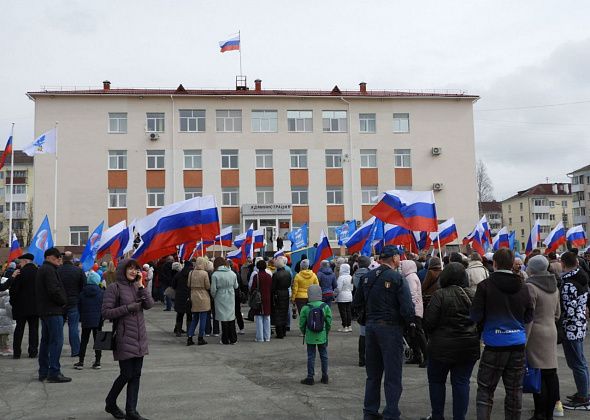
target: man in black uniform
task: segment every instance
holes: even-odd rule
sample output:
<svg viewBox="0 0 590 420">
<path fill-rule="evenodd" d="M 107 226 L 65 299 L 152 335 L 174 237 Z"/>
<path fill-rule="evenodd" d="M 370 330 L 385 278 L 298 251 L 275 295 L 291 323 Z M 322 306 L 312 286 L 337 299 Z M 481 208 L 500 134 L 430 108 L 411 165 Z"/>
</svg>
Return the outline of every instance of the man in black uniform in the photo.
<svg viewBox="0 0 590 420">
<path fill-rule="evenodd" d="M 364 302 L 366 317 L 366 369 L 367 375 L 364 404 L 364 419 L 400 419 L 400 412 L 398 406 L 402 391 L 403 339 L 404 325 L 409 324 L 414 320 L 415 312 L 408 284 L 397 270 L 400 260 L 398 248 L 391 246 L 385 246 L 380 255 L 381 266 L 367 274 L 363 279 L 359 292 L 355 294 L 355 306 L 362 307 Z M 382 417 L 379 413 L 381 389 L 381 385 L 383 374 L 385 378 L 384 385 L 386 404 Z"/>
</svg>

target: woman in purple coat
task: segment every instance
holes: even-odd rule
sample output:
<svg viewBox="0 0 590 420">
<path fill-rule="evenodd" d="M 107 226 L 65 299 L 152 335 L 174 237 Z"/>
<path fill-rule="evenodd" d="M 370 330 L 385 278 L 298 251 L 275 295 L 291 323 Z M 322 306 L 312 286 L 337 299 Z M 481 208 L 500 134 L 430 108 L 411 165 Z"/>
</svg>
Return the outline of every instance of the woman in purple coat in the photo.
<svg viewBox="0 0 590 420">
<path fill-rule="evenodd" d="M 113 320 L 117 332 L 116 347 L 113 353 L 115 361 L 119 361 L 120 372 L 107 396 L 105 411 L 120 419 L 145 420 L 137 411 L 137 406 L 141 372 L 143 363 L 143 356 L 148 354 L 147 336 L 143 311 L 151 308 L 154 302 L 150 294 L 143 286 L 140 265 L 134 259 L 125 259 L 118 264 L 116 282 L 108 286 L 104 294 L 102 309 L 103 318 Z M 117 397 L 127 384 L 126 414 L 117 406 Z"/>
</svg>

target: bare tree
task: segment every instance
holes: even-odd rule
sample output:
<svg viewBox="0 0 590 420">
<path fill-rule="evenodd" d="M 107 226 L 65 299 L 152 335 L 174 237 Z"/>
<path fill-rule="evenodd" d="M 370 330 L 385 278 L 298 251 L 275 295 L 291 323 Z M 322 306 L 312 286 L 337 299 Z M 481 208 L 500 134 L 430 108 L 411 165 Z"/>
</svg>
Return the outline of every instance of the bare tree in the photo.
<svg viewBox="0 0 590 420">
<path fill-rule="evenodd" d="M 23 238 L 24 244 L 29 244 L 32 239 L 33 235 L 33 200 L 31 197 L 27 210 L 27 217 L 25 225 L 23 234 Z"/>
<path fill-rule="evenodd" d="M 478 159 L 476 167 L 476 180 L 477 186 L 478 204 L 481 213 L 481 202 L 486 202 L 494 200 L 494 191 L 492 182 L 487 172 L 487 168 L 484 162 L 480 159 Z"/>
</svg>

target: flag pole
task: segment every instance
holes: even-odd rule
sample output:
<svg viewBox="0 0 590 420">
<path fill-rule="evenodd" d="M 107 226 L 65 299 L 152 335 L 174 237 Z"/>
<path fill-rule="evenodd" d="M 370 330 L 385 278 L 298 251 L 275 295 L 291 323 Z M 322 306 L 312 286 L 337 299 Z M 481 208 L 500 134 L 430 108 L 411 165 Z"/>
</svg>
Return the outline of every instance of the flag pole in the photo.
<svg viewBox="0 0 590 420">
<path fill-rule="evenodd" d="M 444 268 L 444 264 L 442 256 L 442 252 L 441 248 L 440 239 L 439 235 L 437 235 L 437 240 L 439 252 L 439 257 L 441 261 L 441 268 Z"/>
<path fill-rule="evenodd" d="M 58 234 L 57 213 L 57 203 L 58 181 L 58 123 L 56 120 L 55 125 L 55 160 L 54 183 L 54 232 L 53 239 L 56 246 L 58 245 L 57 232 Z"/>
<path fill-rule="evenodd" d="M 8 243 L 10 247 L 12 243 L 13 225 L 13 189 L 14 181 L 13 177 L 14 171 L 14 128 L 15 123 L 13 122 L 12 124 L 10 137 L 12 138 L 11 145 L 11 160 L 10 183 L 9 187 L 10 189 L 10 204 L 9 210 L 10 208 L 9 219 L 9 228 Z M 32 209 L 29 210 L 32 211 Z"/>
<path fill-rule="evenodd" d="M 239 45 L 239 54 L 240 72 L 240 76 L 242 76 L 243 75 L 242 70 L 242 53 L 241 55 L 242 50 L 241 35 L 241 31 L 238 31 Z"/>
</svg>

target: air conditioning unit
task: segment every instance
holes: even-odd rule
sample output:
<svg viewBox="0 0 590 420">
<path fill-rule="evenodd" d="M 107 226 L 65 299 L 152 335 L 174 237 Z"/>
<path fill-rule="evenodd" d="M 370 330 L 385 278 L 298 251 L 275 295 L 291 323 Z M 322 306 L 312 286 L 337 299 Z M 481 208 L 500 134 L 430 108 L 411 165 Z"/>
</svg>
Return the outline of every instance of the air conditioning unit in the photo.
<svg viewBox="0 0 590 420">
<path fill-rule="evenodd" d="M 148 136 L 151 141 L 155 141 L 159 139 L 159 134 L 157 133 L 148 133 Z"/>
<path fill-rule="evenodd" d="M 443 190 L 444 186 L 443 183 L 433 183 L 433 185 L 432 187 L 434 191 L 439 191 Z"/>
<path fill-rule="evenodd" d="M 442 154 L 442 148 L 440 147 L 432 147 L 431 151 L 433 156 L 438 156 Z"/>
</svg>

